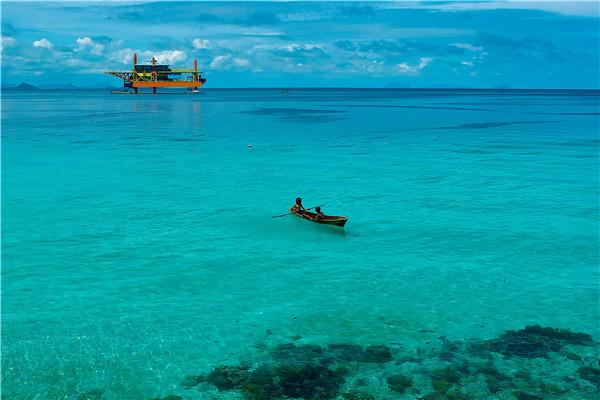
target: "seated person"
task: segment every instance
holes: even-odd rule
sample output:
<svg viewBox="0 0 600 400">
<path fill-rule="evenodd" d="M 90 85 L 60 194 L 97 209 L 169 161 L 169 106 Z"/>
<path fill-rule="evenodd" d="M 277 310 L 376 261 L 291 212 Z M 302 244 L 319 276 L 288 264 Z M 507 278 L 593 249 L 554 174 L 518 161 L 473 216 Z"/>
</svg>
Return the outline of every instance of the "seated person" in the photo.
<svg viewBox="0 0 600 400">
<path fill-rule="evenodd" d="M 299 196 L 297 199 L 296 197 L 295 203 L 290 209 L 291 212 L 294 213 L 298 212 L 297 213 L 301 214 L 303 213 L 305 209 L 303 205 L 302 204 L 302 200 Z"/>
<path fill-rule="evenodd" d="M 320 207 L 316 207 L 315 209 L 316 217 L 315 215 L 315 220 L 318 222 L 323 222 L 325 217 L 324 213 L 321 211 Z"/>
</svg>

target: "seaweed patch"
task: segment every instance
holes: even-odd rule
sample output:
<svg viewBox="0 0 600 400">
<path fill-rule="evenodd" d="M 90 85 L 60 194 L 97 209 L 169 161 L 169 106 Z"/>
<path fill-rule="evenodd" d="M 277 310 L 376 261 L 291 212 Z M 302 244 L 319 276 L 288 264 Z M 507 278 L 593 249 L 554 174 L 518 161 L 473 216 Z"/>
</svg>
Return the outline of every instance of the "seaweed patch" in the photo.
<svg viewBox="0 0 600 400">
<path fill-rule="evenodd" d="M 509 330 L 495 339 L 452 341 L 442 336 L 419 347 L 400 346 L 391 348 L 383 344 L 362 345 L 347 343 L 331 343 L 327 345 L 284 343 L 258 346 L 263 352 L 252 364 L 220 365 L 201 375 L 188 375 L 181 382 L 182 388 L 203 391 L 236 391 L 247 400 L 282 400 L 287 399 L 326 400 L 330 399 L 365 400 L 404 398 L 419 398 L 425 400 L 468 400 L 486 397 L 511 398 L 521 400 L 558 399 L 568 395 L 574 398 L 587 398 L 597 392 L 600 379 L 600 369 L 590 365 L 594 360 L 588 347 L 596 349 L 598 345 L 590 335 L 569 330 L 533 325 L 519 330 Z M 555 366 L 558 361 L 566 365 L 562 371 L 557 371 Z"/>
<path fill-rule="evenodd" d="M 473 123 L 469 123 L 453 126 L 445 126 L 433 128 L 433 129 L 438 130 L 453 130 L 476 129 L 483 129 L 494 128 L 513 125 L 530 124 L 544 124 L 553 123 L 556 121 L 507 121 L 503 122 L 499 121 L 497 122 Z"/>
<path fill-rule="evenodd" d="M 521 330 L 511 330 L 506 332 L 498 338 L 487 341 L 483 343 L 483 349 L 501 354 L 507 357 L 511 357 L 518 356 L 531 358 L 542 357 L 547 357 L 549 352 L 557 352 L 567 345 L 584 345 L 592 341 L 592 337 L 584 333 L 578 333 L 565 329 L 550 328 L 550 327 L 545 328 L 538 325 L 533 326 L 528 326 Z"/>
<path fill-rule="evenodd" d="M 589 366 L 583 366 L 578 368 L 577 372 L 579 376 L 583 379 L 588 381 L 593 384 L 600 389 L 600 369 Z"/>
<path fill-rule="evenodd" d="M 329 122 L 347 119 L 338 115 L 345 112 L 339 110 L 317 109 L 285 108 L 257 108 L 259 109 L 245 111 L 241 111 L 238 113 L 257 115 L 268 115 L 273 116 L 282 121 L 313 123 Z"/>
</svg>

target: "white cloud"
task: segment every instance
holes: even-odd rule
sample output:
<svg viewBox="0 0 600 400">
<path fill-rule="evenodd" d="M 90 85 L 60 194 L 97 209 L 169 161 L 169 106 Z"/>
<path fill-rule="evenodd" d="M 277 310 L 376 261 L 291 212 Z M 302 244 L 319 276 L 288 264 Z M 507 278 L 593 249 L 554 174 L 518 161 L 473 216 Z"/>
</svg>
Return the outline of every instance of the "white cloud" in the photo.
<svg viewBox="0 0 600 400">
<path fill-rule="evenodd" d="M 134 50 L 130 48 L 126 48 L 117 50 L 111 53 L 109 57 L 110 60 L 125 64 L 131 65 L 133 58 L 133 54 L 136 53 L 138 63 L 150 63 L 153 56 L 156 59 L 158 63 L 165 64 L 174 64 L 178 62 L 184 61 L 187 59 L 187 55 L 181 50 L 167 50 L 159 52 L 155 52 L 148 50 Z"/>
<path fill-rule="evenodd" d="M 250 65 L 250 61 L 246 59 L 236 58 L 235 57 L 234 62 L 235 66 L 240 67 L 246 67 Z"/>
<path fill-rule="evenodd" d="M 429 64 L 433 61 L 433 58 L 429 57 L 423 57 L 419 59 L 421 60 L 420 61 L 418 65 L 418 69 L 421 70 L 422 70 Z"/>
<path fill-rule="evenodd" d="M 93 45 L 93 42 L 91 38 L 89 37 L 82 37 L 84 38 L 79 38 L 76 40 L 77 44 L 78 44 L 83 47 Z"/>
<path fill-rule="evenodd" d="M 331 18 L 331 12 L 329 11 L 322 12 L 314 11 L 303 11 L 301 12 L 292 13 L 284 14 L 278 14 L 279 19 L 285 22 L 298 22 L 313 21 Z"/>
<path fill-rule="evenodd" d="M 473 44 L 469 43 L 452 43 L 451 46 L 473 52 L 481 52 L 485 49 L 484 48 L 479 46 L 474 46 Z"/>
<path fill-rule="evenodd" d="M 116 61 L 125 64 L 130 64 L 132 63 L 133 55 L 135 52 L 133 49 L 129 48 L 124 48 L 126 49 L 121 49 L 116 51 L 111 54 L 109 58 L 113 61 Z"/>
<path fill-rule="evenodd" d="M 2 36 L 1 39 L 1 45 L 4 47 L 14 47 L 16 44 L 16 39 L 12 38 L 14 37 L 6 36 Z"/>
<path fill-rule="evenodd" d="M 204 39 L 204 40 L 197 38 L 192 41 L 192 43 L 193 47 L 197 49 L 204 49 L 209 48 L 210 42 L 209 40 Z"/>
<path fill-rule="evenodd" d="M 209 65 L 209 67 L 214 69 L 218 68 L 224 64 L 230 57 L 230 56 L 219 55 L 214 58 Z"/>
<path fill-rule="evenodd" d="M 356 60 L 351 62 L 353 68 L 349 71 L 359 73 L 369 72 L 368 73 L 376 76 L 380 76 L 385 73 L 385 65 L 384 61 L 380 60 Z M 405 67 L 404 65 L 398 68 Z"/>
<path fill-rule="evenodd" d="M 33 44 L 34 47 L 41 48 L 45 48 L 50 49 L 53 47 L 53 43 L 48 40 L 44 38 L 42 38 L 42 39 L 34 41 Z"/>
<path fill-rule="evenodd" d="M 14 47 L 16 45 L 16 41 L 13 37 L 5 36 L 1 36 L 0 39 L 0 52 L 4 52 L 4 48 Z"/>
<path fill-rule="evenodd" d="M 75 50 L 78 51 L 84 51 L 88 49 L 92 54 L 97 55 L 101 55 L 104 49 L 104 45 L 95 42 L 89 37 L 88 37 L 77 38 L 76 42 L 79 46 L 79 48 Z"/>
<path fill-rule="evenodd" d="M 407 73 L 414 72 L 414 68 L 409 66 L 407 63 L 403 62 L 404 63 L 397 64 L 396 66 L 401 73 Z"/>
<path fill-rule="evenodd" d="M 321 49 L 321 47 L 317 45 L 307 44 L 298 44 L 293 43 L 279 47 L 282 49 L 287 51 L 291 53 L 295 52 L 299 50 L 306 50 Z"/>
<path fill-rule="evenodd" d="M 421 71 L 425 69 L 434 59 L 431 57 L 421 57 L 418 64 L 411 65 L 405 62 L 396 64 L 396 68 L 400 73 L 405 74 L 419 75 Z"/>
<path fill-rule="evenodd" d="M 235 58 L 230 55 L 219 55 L 214 58 L 209 64 L 209 68 L 214 69 L 227 70 L 236 68 L 243 69 L 250 67 L 251 63 L 249 59 L 243 58 Z"/>
<path fill-rule="evenodd" d="M 187 55 L 183 51 L 179 50 L 166 50 L 154 54 L 154 56 L 159 63 L 173 64 L 177 62 L 187 60 Z M 144 56 L 147 52 L 142 53 Z"/>
</svg>

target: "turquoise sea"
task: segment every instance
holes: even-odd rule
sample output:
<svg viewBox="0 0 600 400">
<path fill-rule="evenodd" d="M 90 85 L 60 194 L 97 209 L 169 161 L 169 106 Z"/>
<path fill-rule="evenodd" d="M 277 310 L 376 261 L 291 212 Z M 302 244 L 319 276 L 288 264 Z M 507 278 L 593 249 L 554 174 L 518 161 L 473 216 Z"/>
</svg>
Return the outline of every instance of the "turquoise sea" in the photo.
<svg viewBox="0 0 600 400">
<path fill-rule="evenodd" d="M 598 399 L 599 357 L 599 149 L 600 95 L 599 91 L 451 90 L 225 90 L 207 89 L 196 95 L 112 95 L 106 91 L 3 92 L 2 97 L 2 399 L 183 399 L 264 399 L 287 398 L 367 400 L 382 399 Z M 346 229 L 318 225 L 293 217 L 271 218 L 286 211 L 298 195 L 307 207 L 323 204 L 325 213 L 349 217 Z"/>
</svg>

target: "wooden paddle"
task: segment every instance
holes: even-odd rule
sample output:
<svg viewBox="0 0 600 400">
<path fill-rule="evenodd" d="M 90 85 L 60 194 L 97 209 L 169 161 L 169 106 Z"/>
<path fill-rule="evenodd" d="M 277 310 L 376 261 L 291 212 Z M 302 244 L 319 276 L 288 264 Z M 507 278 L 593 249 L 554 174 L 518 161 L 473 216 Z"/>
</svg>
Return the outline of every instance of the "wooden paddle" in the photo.
<svg viewBox="0 0 600 400">
<path fill-rule="evenodd" d="M 291 214 L 292 214 L 292 212 L 288 212 L 288 213 L 280 215 L 274 216 L 271 217 L 273 218 L 283 217 Z M 314 206 L 310 208 L 306 208 L 305 210 L 309 210 L 313 209 L 317 207 L 323 207 L 326 205 L 320 205 L 318 206 Z"/>
</svg>

